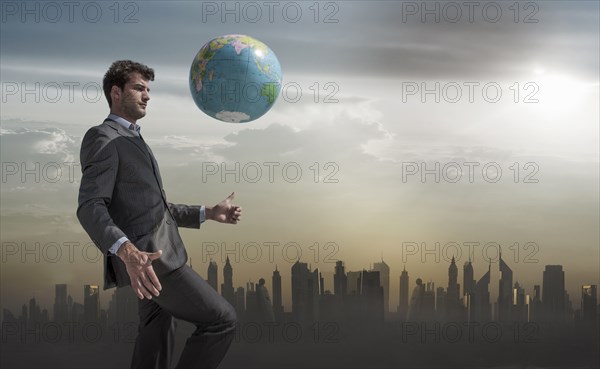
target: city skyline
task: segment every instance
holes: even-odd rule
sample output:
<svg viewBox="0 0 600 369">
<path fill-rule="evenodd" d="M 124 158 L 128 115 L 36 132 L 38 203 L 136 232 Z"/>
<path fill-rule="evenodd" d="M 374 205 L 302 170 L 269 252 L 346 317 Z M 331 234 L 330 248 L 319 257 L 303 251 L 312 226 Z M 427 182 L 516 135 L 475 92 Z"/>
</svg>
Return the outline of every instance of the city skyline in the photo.
<svg viewBox="0 0 600 369">
<path fill-rule="evenodd" d="M 545 266 L 542 275 L 542 281 L 533 285 L 532 290 L 526 290 L 520 287 L 524 284 L 515 277 L 513 285 L 513 271 L 501 257 L 497 264 L 501 275 L 498 281 L 500 286 L 499 291 L 505 291 L 497 295 L 488 297 L 492 309 L 490 313 L 498 320 L 503 320 L 502 316 L 513 303 L 514 295 L 513 289 L 518 289 L 523 296 L 532 299 L 537 296 L 544 304 L 555 306 L 557 302 L 549 303 L 550 298 L 554 301 L 559 300 L 558 304 L 562 304 L 562 314 L 566 313 L 565 305 L 568 301 L 574 311 L 583 309 L 584 295 L 595 296 L 598 283 L 579 282 L 580 299 L 577 294 L 570 293 L 564 288 L 565 272 L 561 265 L 551 264 Z M 475 290 L 478 283 L 487 278 L 486 282 L 488 293 L 491 282 L 489 275 L 493 262 L 489 262 L 487 271 L 478 278 L 476 272 L 472 287 L 465 289 L 466 284 L 457 283 L 460 279 L 459 270 L 453 257 L 448 265 L 449 271 L 448 281 L 434 281 L 425 279 L 419 276 L 411 276 L 410 270 L 403 269 L 397 278 L 408 277 L 407 293 L 405 303 L 401 302 L 402 291 L 398 294 L 398 299 L 389 301 L 389 311 L 385 311 L 386 320 L 389 319 L 389 313 L 396 313 L 405 314 L 409 311 L 401 312 L 401 306 L 408 306 L 413 289 L 414 283 L 410 283 L 410 280 L 421 279 L 429 292 L 429 284 L 436 302 L 434 306 L 437 311 L 439 304 L 439 290 L 444 293 L 442 300 L 446 301 L 448 297 L 455 296 L 454 300 L 462 303 L 465 294 Z M 105 292 L 112 292 L 109 302 L 102 302 L 99 285 L 85 284 L 83 288 L 83 304 L 79 304 L 84 308 L 82 312 L 89 321 L 91 315 L 99 316 L 101 310 L 108 310 L 112 301 L 117 294 L 115 289 L 110 289 Z M 236 286 L 233 280 L 235 273 L 228 257 L 221 275 L 227 282 L 218 284 L 219 288 L 213 287 L 236 307 L 236 294 L 239 288 L 242 293 L 259 284 L 249 280 L 245 283 L 246 289 L 241 286 Z M 349 278 L 360 278 L 361 273 L 375 271 L 379 273 L 379 270 L 365 268 L 355 271 L 347 270 L 342 260 L 336 262 L 334 270 L 339 272 L 332 273 L 332 280 L 327 284 L 333 287 L 328 289 L 323 282 L 328 280 L 322 277 L 323 272 L 318 268 L 314 269 L 315 274 L 319 280 L 319 295 L 330 294 L 336 295 L 336 275 L 340 273 L 348 275 L 355 275 Z M 56 316 L 56 301 L 60 295 L 62 300 L 69 299 L 76 303 L 71 295 L 67 293 L 69 284 L 56 284 L 54 310 L 47 309 L 47 316 Z M 272 276 L 277 275 L 280 280 L 279 291 L 285 291 L 285 283 L 281 283 L 282 278 L 277 265 L 271 275 L 264 279 L 271 279 L 271 286 L 268 290 L 273 298 L 273 311 L 277 310 L 275 306 L 275 295 L 281 298 L 279 294 L 274 287 L 274 280 Z M 223 279 L 218 278 L 218 265 L 212 258 L 208 264 L 206 273 L 199 273 L 210 284 L 209 280 L 216 282 Z M 472 275 L 470 270 L 474 269 L 470 259 L 463 264 L 463 282 Z M 280 317 L 282 313 L 289 313 L 293 311 L 293 300 L 287 305 L 283 303 L 282 310 L 275 315 Z M 292 276 L 294 267 L 299 263 L 311 273 L 309 264 L 298 261 L 292 265 Z M 442 286 L 446 285 L 455 292 L 449 293 L 439 286 L 438 291 L 434 291 L 434 285 Z M 90 305 L 88 296 L 92 296 L 93 305 L 97 305 L 94 311 L 90 311 Z M 389 286 L 386 293 L 385 283 L 381 280 L 380 285 L 384 292 L 384 296 L 389 294 Z M 560 281 L 560 286 L 554 289 L 546 286 L 558 283 Z M 290 278 L 288 292 L 294 289 Z M 338 293 L 347 289 L 347 281 L 345 285 Z M 566 297 L 560 294 L 561 289 L 566 292 Z M 12 312 L 18 309 L 2 308 Z M 386 263 L 382 260 L 373 264 Z M 36 296 L 32 296 L 30 300 L 36 300 Z M 231 284 L 231 289 L 228 289 L 227 283 Z M 193 267 L 191 258 L 188 263 Z M 544 293 L 548 296 L 544 302 Z M 217 280 L 213 279 L 217 272 Z M 549 277 L 558 273 L 556 277 Z M 261 280 L 265 277 L 257 277 Z M 449 308 L 445 305 L 444 310 Z M 569 297 L 569 301 L 564 300 Z"/>
</svg>

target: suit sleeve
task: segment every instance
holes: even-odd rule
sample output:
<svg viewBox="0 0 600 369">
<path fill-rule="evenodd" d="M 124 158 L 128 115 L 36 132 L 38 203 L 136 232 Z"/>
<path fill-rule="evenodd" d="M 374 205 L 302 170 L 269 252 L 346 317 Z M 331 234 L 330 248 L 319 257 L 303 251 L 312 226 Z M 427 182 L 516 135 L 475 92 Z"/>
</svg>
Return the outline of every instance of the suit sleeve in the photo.
<svg viewBox="0 0 600 369">
<path fill-rule="evenodd" d="M 168 205 L 170 211 L 179 227 L 192 228 L 200 228 L 200 210 L 201 206 L 197 205 L 192 205 L 174 204 L 169 202 Z"/>
<path fill-rule="evenodd" d="M 80 159 L 82 171 L 82 177 L 79 192 L 77 216 L 82 226 L 92 240 L 104 254 L 108 253 L 111 246 L 122 237 L 127 237 L 121 229 L 115 225 L 108 211 L 111 201 L 117 175 L 119 161 L 118 153 L 114 144 L 107 136 L 94 127 L 87 132 L 83 139 L 80 154 Z"/>
</svg>

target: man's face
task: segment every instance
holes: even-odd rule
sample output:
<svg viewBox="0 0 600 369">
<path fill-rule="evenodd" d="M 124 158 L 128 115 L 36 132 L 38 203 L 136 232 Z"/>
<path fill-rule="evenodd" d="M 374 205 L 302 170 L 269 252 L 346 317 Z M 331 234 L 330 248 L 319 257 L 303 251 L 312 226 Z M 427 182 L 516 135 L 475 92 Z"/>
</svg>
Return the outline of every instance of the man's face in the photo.
<svg viewBox="0 0 600 369">
<path fill-rule="evenodd" d="M 117 86 L 112 87 L 119 90 L 117 102 L 113 99 L 119 106 L 119 109 L 124 118 L 134 122 L 146 115 L 146 111 L 147 103 L 150 99 L 149 92 L 149 81 L 145 80 L 139 73 L 132 73 L 129 80 L 125 85 L 121 91 Z"/>
</svg>

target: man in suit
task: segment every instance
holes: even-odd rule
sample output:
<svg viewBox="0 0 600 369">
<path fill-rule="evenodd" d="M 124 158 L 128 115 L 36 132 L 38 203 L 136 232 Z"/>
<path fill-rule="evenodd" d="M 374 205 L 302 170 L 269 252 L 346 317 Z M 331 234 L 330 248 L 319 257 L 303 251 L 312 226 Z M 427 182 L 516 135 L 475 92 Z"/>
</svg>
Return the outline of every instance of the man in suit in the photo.
<svg viewBox="0 0 600 369">
<path fill-rule="evenodd" d="M 240 219 L 241 208 L 232 204 L 234 193 L 213 207 L 173 204 L 167 201 L 158 165 L 152 152 L 143 139 L 137 121 L 145 116 L 150 92 L 149 82 L 154 80 L 154 71 L 145 65 L 127 60 L 114 62 L 104 77 L 103 88 L 110 107 L 110 114 L 102 124 L 89 129 L 83 138 L 80 155 L 82 174 L 78 203 L 77 216 L 84 229 L 104 255 L 104 289 L 130 285 L 139 298 L 139 329 L 131 364 L 132 368 L 170 368 L 174 342 L 175 318 L 191 322 L 198 328 L 186 342 L 177 368 L 214 368 L 218 366 L 232 342 L 237 320 L 234 308 L 186 264 L 187 254 L 177 227 L 199 228 L 206 219 L 235 225 Z"/>
</svg>

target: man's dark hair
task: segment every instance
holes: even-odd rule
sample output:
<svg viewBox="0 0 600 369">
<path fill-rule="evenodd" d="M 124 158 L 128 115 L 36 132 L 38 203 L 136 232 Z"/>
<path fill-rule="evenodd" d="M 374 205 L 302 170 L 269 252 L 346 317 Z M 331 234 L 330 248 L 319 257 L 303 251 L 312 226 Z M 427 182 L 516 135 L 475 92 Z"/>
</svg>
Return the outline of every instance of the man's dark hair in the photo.
<svg viewBox="0 0 600 369">
<path fill-rule="evenodd" d="M 152 81 L 154 80 L 154 70 L 143 64 L 128 60 L 120 60 L 112 63 L 109 69 L 104 76 L 103 81 L 103 87 L 104 93 L 110 107 L 112 107 L 112 100 L 110 94 L 113 84 L 122 89 L 129 80 L 132 73 L 139 73 L 145 80 Z"/>
</svg>

